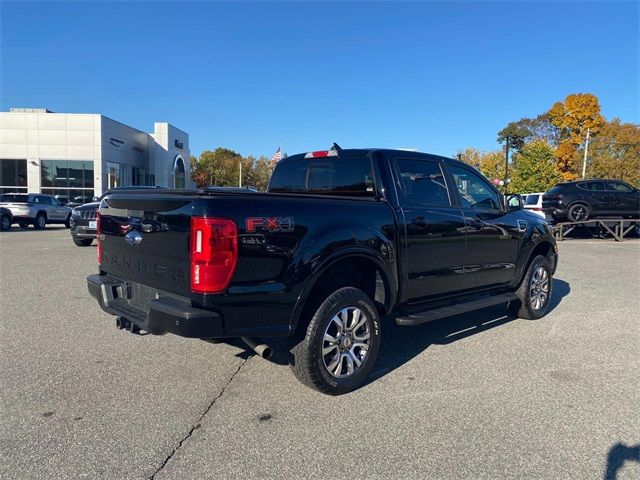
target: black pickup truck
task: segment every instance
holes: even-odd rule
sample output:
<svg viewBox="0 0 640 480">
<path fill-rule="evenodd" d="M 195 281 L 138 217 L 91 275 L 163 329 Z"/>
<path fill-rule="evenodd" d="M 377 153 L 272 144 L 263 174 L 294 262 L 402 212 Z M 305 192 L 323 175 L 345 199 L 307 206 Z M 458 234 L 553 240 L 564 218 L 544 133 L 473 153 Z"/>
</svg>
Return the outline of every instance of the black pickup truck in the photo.
<svg viewBox="0 0 640 480">
<path fill-rule="evenodd" d="M 292 372 L 306 385 L 331 395 L 351 391 L 363 382 L 373 367 L 382 340 L 381 317 L 392 317 L 400 325 L 410 326 L 504 302 L 512 315 L 534 320 L 544 315 L 551 299 L 553 274 L 557 264 L 557 248 L 549 225 L 537 216 L 523 210 L 519 195 L 504 196 L 473 167 L 452 159 L 421 153 L 380 149 L 334 149 L 290 156 L 278 162 L 266 193 L 224 192 L 211 189 L 114 194 L 101 201 L 99 213 L 98 254 L 99 274 L 88 276 L 88 289 L 105 311 L 116 316 L 118 326 L 132 331 L 213 339 L 242 337 L 255 348 L 266 337 L 289 336 Z"/>
</svg>

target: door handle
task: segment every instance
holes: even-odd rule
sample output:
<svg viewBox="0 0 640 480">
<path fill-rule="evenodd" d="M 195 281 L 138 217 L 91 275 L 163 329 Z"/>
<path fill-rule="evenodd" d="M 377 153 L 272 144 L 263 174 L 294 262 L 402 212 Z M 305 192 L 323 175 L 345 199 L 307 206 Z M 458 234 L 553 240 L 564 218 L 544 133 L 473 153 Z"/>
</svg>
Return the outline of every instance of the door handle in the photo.
<svg viewBox="0 0 640 480">
<path fill-rule="evenodd" d="M 415 218 L 414 217 L 411 221 L 411 224 L 422 227 L 424 227 L 428 225 L 428 223 L 424 217 L 420 216 Z"/>
</svg>

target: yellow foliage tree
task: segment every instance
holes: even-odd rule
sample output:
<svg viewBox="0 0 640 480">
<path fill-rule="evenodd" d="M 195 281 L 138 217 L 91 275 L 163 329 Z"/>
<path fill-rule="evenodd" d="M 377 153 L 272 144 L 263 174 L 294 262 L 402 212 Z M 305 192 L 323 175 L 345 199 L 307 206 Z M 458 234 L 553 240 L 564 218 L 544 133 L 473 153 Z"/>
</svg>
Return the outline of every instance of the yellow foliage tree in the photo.
<svg viewBox="0 0 640 480">
<path fill-rule="evenodd" d="M 602 126 L 598 135 L 589 146 L 589 162 L 587 168 L 587 177 L 592 178 L 609 178 L 620 179 L 640 188 L 640 125 L 628 123 L 621 123 L 620 119 L 613 119 Z"/>
<path fill-rule="evenodd" d="M 605 123 L 605 119 L 600 112 L 600 107 L 598 99 L 595 95 L 587 93 L 577 93 L 568 95 L 563 102 L 556 102 L 547 113 L 550 121 L 560 132 L 560 142 L 556 151 L 556 156 L 559 168 L 566 180 L 572 180 L 578 177 L 576 158 L 576 152 L 586 139 L 587 131 L 592 136 L 596 136 Z"/>
</svg>

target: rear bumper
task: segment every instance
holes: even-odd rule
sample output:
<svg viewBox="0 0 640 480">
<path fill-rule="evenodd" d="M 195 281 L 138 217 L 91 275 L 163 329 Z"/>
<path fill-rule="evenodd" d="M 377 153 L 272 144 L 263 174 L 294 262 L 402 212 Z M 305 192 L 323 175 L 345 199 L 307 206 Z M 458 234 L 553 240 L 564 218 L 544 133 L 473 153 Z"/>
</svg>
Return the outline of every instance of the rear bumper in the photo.
<svg viewBox="0 0 640 480">
<path fill-rule="evenodd" d="M 567 210 L 563 207 L 546 207 L 541 211 L 547 216 L 549 216 L 555 219 L 558 219 L 565 218 Z"/>
<path fill-rule="evenodd" d="M 89 292 L 98 302 L 102 310 L 112 315 L 123 317 L 149 333 L 159 335 L 170 333 L 185 337 L 196 338 L 210 338 L 224 336 L 222 317 L 217 313 L 202 309 L 194 308 L 189 304 L 172 297 L 162 297 L 150 300 L 148 312 L 143 312 L 131 306 L 125 298 L 129 289 L 127 283 L 115 278 L 104 275 L 91 275 L 86 278 Z"/>
</svg>

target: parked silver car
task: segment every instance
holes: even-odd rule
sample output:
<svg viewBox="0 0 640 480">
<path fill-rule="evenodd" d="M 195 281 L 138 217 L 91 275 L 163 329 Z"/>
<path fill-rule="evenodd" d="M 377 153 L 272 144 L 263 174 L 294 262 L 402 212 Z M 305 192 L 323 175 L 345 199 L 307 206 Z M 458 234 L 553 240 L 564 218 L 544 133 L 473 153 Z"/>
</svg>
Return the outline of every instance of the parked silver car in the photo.
<svg viewBox="0 0 640 480">
<path fill-rule="evenodd" d="M 70 226 L 70 220 L 72 208 L 62 205 L 57 199 L 50 195 L 29 193 L 5 193 L 0 196 L 0 205 L 10 210 L 13 216 L 12 223 L 18 223 L 21 228 L 26 228 L 30 225 L 34 225 L 35 229 L 44 229 L 47 223 L 56 224 L 64 224 L 68 229 Z"/>
</svg>

